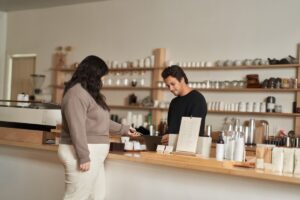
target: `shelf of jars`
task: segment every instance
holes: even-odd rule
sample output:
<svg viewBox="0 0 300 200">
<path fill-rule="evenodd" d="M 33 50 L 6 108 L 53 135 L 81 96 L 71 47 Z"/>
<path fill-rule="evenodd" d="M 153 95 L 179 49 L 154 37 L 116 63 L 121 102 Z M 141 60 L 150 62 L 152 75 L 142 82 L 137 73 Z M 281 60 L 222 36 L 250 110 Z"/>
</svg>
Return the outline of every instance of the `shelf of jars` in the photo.
<svg viewBox="0 0 300 200">
<path fill-rule="evenodd" d="M 146 68 L 138 67 L 132 68 L 134 67 L 131 67 L 127 68 L 109 68 L 109 72 L 130 72 L 137 71 L 135 72 L 144 71 L 151 71 L 155 68 L 151 67 L 153 68 L 148 67 Z M 75 68 L 52 68 L 53 71 L 56 71 L 68 73 L 72 73 L 77 69 Z"/>
<path fill-rule="evenodd" d="M 300 92 L 300 89 L 290 89 L 292 88 L 287 89 L 283 89 L 267 88 L 218 88 L 220 89 L 212 88 L 197 88 L 191 87 L 194 89 L 205 92 L 280 92 Z M 168 90 L 168 88 L 164 88 L 157 87 L 152 89 L 156 90 Z"/>
<path fill-rule="evenodd" d="M 126 86 L 128 87 L 124 86 L 105 86 L 101 89 L 106 90 L 152 90 L 152 88 L 150 87 L 134 87 Z M 64 89 L 64 86 L 56 85 L 51 85 L 51 87 L 58 89 Z"/>
<path fill-rule="evenodd" d="M 259 69 L 263 69 L 286 68 L 295 68 L 300 67 L 300 65 L 298 64 L 278 64 L 276 65 L 249 65 L 233 66 L 235 65 L 227 66 L 200 66 L 194 67 L 196 66 L 191 66 L 181 67 L 185 70 L 192 70 L 190 71 L 196 70 L 194 71 L 200 70 L 204 70 L 202 71 L 209 70 L 236 70 L 236 69 L 240 70 Z M 165 67 L 159 67 L 162 69 Z"/>
<path fill-rule="evenodd" d="M 129 110 L 127 109 L 140 110 L 155 110 L 160 108 L 150 107 L 148 107 L 136 105 L 110 105 L 108 106 L 112 109 L 122 109 Z"/>
<path fill-rule="evenodd" d="M 209 110 L 208 113 L 215 114 L 220 114 L 224 115 L 222 114 L 237 115 L 253 115 L 266 116 L 283 117 L 299 117 L 300 115 L 300 113 L 283 113 L 267 112 L 247 112 L 231 111 L 215 111 Z"/>
<path fill-rule="evenodd" d="M 125 86 L 105 86 L 101 89 L 106 90 L 136 90 L 134 91 L 139 90 L 152 90 L 152 88 L 150 87 L 145 87 L 147 86 L 143 87 L 144 86 L 139 87 Z"/>
<path fill-rule="evenodd" d="M 234 115 L 248 115 L 265 116 L 284 117 L 299 117 L 300 115 L 300 113 L 284 113 L 266 112 L 248 112 L 230 111 L 217 111 L 209 110 L 208 113 L 211 114 L 220 114 L 225 115 L 223 114 Z M 150 107 L 139 106 L 127 105 L 110 105 L 109 107 L 113 109 L 125 109 L 144 110 L 153 110 L 168 111 L 168 108 Z"/>
</svg>

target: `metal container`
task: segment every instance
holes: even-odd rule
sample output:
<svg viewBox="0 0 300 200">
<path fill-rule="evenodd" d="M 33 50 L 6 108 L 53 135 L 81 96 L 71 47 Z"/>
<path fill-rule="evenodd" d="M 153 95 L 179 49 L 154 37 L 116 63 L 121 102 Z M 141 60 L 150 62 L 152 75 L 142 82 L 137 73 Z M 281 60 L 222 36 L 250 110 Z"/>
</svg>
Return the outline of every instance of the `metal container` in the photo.
<svg viewBox="0 0 300 200">
<path fill-rule="evenodd" d="M 291 147 L 291 138 L 289 137 L 285 137 L 285 146 L 287 147 Z"/>
<path fill-rule="evenodd" d="M 212 129 L 212 125 L 207 125 L 206 128 L 206 132 L 205 136 L 211 137 Z"/>
<path fill-rule="evenodd" d="M 300 148 L 300 140 L 299 142 L 300 138 L 296 137 L 298 138 L 295 138 L 295 146 L 296 148 Z"/>
<path fill-rule="evenodd" d="M 249 121 L 249 130 L 248 137 L 246 143 L 247 144 L 251 144 L 249 145 L 255 144 L 254 140 L 255 136 L 255 130 L 256 128 L 255 119 L 251 118 Z"/>
</svg>

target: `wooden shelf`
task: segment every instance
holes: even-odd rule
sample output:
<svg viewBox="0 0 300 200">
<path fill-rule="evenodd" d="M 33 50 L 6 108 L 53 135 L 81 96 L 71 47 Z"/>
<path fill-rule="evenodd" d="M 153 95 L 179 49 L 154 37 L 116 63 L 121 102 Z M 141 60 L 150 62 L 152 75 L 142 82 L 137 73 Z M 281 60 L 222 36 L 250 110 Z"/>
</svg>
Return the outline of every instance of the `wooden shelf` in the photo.
<svg viewBox="0 0 300 200">
<path fill-rule="evenodd" d="M 152 90 L 152 88 L 150 87 L 128 87 L 130 86 L 126 87 L 116 86 L 115 87 L 113 86 L 109 87 L 105 86 L 101 89 L 106 90 Z M 49 85 L 52 87 L 58 89 L 64 89 L 64 86 L 54 85 Z"/>
<path fill-rule="evenodd" d="M 125 72 L 140 71 L 151 71 L 155 68 L 111 68 L 110 67 L 109 72 Z M 55 71 L 67 73 L 72 73 L 77 69 L 69 68 L 62 68 L 60 69 L 56 68 L 52 68 L 53 71 Z"/>
<path fill-rule="evenodd" d="M 226 111 L 210 111 L 212 110 L 208 111 L 208 114 L 220 114 L 225 115 L 223 114 L 234 115 L 251 115 L 264 116 L 283 117 L 300 117 L 300 113 L 270 113 L 264 112 L 266 113 L 256 112 L 244 112 Z M 136 110 L 153 110 L 168 111 L 168 108 L 147 107 L 139 106 L 132 106 L 126 105 L 128 106 L 118 105 L 110 105 L 109 107 L 113 109 L 122 109 L 127 110 L 131 109 Z"/>
<path fill-rule="evenodd" d="M 105 86 L 101 89 L 106 90 L 152 90 L 152 88 L 150 87 L 137 87 L 125 86 L 127 87 L 123 86 Z"/>
<path fill-rule="evenodd" d="M 168 108 L 151 107 L 138 106 L 126 105 L 109 105 L 110 108 L 115 109 L 122 109 L 127 110 L 131 109 L 136 110 L 151 110 L 164 111 L 168 111 Z"/>
<path fill-rule="evenodd" d="M 112 109 L 118 109 L 131 110 L 129 109 L 136 110 L 153 110 L 156 108 L 150 107 L 139 106 L 127 105 L 110 105 L 108 106 Z"/>
<path fill-rule="evenodd" d="M 77 69 L 67 68 L 52 68 L 51 70 L 58 72 L 71 73 L 72 73 Z"/>
<path fill-rule="evenodd" d="M 300 89 L 291 89 L 293 88 L 287 89 L 273 89 L 269 88 L 265 89 L 266 88 L 226 88 L 220 89 L 208 88 L 204 88 L 198 89 L 200 88 L 195 88 L 195 90 L 198 90 L 204 92 L 279 92 L 277 93 L 284 92 L 300 92 Z M 154 88 L 152 89 L 159 90 L 168 90 L 168 88 Z"/>
<path fill-rule="evenodd" d="M 283 117 L 300 117 L 300 112 L 299 114 L 297 113 L 270 113 L 264 112 L 266 113 L 256 112 L 242 112 L 226 111 L 208 111 L 209 114 L 220 114 L 225 115 L 223 114 L 234 115 L 251 115 L 266 116 Z"/>
<path fill-rule="evenodd" d="M 110 68 L 109 71 L 112 72 L 125 72 L 140 71 L 151 71 L 155 69 L 153 68 Z"/>
<path fill-rule="evenodd" d="M 49 86 L 57 89 L 64 89 L 64 86 L 56 85 L 51 85 Z"/>
<path fill-rule="evenodd" d="M 241 70 L 246 69 L 244 70 L 255 69 L 272 69 L 277 68 L 275 69 L 282 68 L 295 68 L 300 67 L 300 65 L 298 64 L 280 64 L 276 65 L 260 65 L 242 66 L 226 66 L 220 67 L 216 66 L 208 67 L 185 67 L 182 69 L 187 70 L 195 71 L 210 70 L 237 70 L 235 69 Z"/>
</svg>

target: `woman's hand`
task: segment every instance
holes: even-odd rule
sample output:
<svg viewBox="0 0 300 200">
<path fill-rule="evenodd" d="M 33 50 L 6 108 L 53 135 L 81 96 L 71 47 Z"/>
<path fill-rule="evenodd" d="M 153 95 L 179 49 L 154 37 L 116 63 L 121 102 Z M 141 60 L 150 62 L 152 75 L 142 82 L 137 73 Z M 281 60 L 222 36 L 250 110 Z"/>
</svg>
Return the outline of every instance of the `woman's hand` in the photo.
<svg viewBox="0 0 300 200">
<path fill-rule="evenodd" d="M 168 145 L 169 138 L 169 134 L 165 134 L 165 136 L 164 134 L 161 140 L 161 143 L 164 145 Z"/>
<path fill-rule="evenodd" d="M 137 129 L 133 129 L 135 128 L 130 127 L 127 134 L 132 137 L 137 137 L 142 135 L 140 133 L 135 130 Z"/>
<path fill-rule="evenodd" d="M 89 170 L 90 168 L 90 162 L 85 162 L 87 163 L 80 164 L 79 167 L 80 171 L 84 172 Z"/>
</svg>

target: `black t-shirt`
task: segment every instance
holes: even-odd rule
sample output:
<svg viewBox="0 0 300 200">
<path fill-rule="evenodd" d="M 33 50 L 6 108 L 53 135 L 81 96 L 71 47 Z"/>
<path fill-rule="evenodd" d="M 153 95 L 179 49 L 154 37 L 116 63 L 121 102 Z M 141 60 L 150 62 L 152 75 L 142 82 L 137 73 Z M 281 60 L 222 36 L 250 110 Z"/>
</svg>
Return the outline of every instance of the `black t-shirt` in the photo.
<svg viewBox="0 0 300 200">
<path fill-rule="evenodd" d="M 189 116 L 196 117 L 200 117 L 202 118 L 201 122 L 200 131 L 199 135 L 204 135 L 205 121 L 206 116 L 207 112 L 207 106 L 206 101 L 203 95 L 199 92 L 195 90 L 192 90 L 191 92 L 184 96 L 179 96 L 174 98 L 171 102 L 169 107 L 168 116 L 168 133 L 177 134 L 179 133 L 180 125 L 182 116 L 183 117 L 191 117 Z"/>
</svg>

